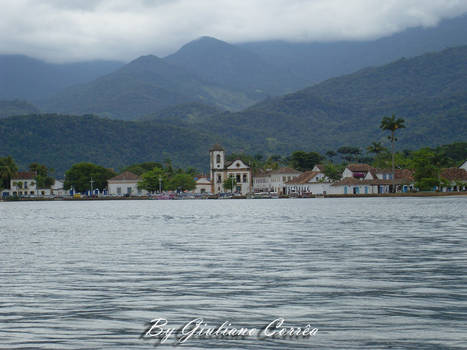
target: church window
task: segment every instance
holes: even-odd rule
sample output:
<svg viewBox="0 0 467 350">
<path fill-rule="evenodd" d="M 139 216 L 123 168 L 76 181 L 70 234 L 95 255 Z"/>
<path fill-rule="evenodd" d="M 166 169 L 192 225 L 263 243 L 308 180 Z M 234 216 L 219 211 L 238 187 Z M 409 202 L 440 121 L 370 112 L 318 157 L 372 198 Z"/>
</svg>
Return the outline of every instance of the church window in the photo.
<svg viewBox="0 0 467 350">
<path fill-rule="evenodd" d="M 245 173 L 243 176 L 243 182 L 246 183 L 247 181 L 247 176 Z"/>
<path fill-rule="evenodd" d="M 219 163 L 221 162 L 221 156 L 218 154 L 216 157 L 216 162 Z"/>
</svg>

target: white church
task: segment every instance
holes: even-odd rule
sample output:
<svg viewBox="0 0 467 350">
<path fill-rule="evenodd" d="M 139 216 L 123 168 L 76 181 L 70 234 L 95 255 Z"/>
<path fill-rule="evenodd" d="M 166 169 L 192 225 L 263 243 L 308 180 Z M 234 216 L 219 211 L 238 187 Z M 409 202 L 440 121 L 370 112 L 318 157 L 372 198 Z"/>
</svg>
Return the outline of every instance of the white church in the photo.
<svg viewBox="0 0 467 350">
<path fill-rule="evenodd" d="M 234 193 L 245 195 L 252 192 L 252 172 L 250 166 L 246 164 L 240 159 L 236 159 L 232 161 L 225 161 L 225 151 L 218 143 L 210 149 L 210 166 L 211 192 L 215 194 L 223 192 L 230 192 L 230 190 L 224 189 L 223 184 L 227 178 L 232 177 L 235 179 L 236 184 L 233 190 Z"/>
</svg>

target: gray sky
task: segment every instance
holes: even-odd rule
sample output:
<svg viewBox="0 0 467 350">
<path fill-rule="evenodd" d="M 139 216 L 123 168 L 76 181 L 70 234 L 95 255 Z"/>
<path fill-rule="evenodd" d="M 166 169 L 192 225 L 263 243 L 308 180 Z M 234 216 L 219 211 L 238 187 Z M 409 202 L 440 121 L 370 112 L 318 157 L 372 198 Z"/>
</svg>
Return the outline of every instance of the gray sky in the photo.
<svg viewBox="0 0 467 350">
<path fill-rule="evenodd" d="M 467 12 L 467 0 L 0 0 L 0 54 L 22 54 L 57 62 L 102 59 L 130 60 L 144 54 L 152 53 L 161 56 L 171 53 L 187 42 L 206 34 L 231 43 L 277 39 L 295 41 L 363 40 L 381 37 L 415 26 L 436 26 L 441 19 L 454 17 Z"/>
</svg>

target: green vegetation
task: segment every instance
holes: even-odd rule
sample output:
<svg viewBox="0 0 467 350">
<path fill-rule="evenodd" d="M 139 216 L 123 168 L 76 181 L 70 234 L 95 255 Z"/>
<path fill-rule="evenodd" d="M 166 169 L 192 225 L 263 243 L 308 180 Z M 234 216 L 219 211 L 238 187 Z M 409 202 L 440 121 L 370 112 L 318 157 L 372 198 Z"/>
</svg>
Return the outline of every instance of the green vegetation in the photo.
<svg viewBox="0 0 467 350">
<path fill-rule="evenodd" d="M 440 175 L 443 168 L 458 167 L 467 159 L 467 142 L 456 142 L 454 143 L 433 148 L 426 147 L 415 151 L 405 150 L 393 154 L 385 150 L 380 151 L 370 163 L 373 167 L 387 169 L 392 165 L 392 158 L 396 169 L 413 169 L 416 186 L 422 190 L 432 190 L 434 187 L 447 184 L 447 180 Z M 138 187 L 152 193 L 160 191 L 174 190 L 181 191 L 192 190 L 196 187 L 195 177 L 198 171 L 191 167 L 184 170 L 173 166 L 171 160 L 167 158 L 161 163 L 152 161 L 139 163 L 128 166 L 122 168 L 121 172 L 130 171 L 142 177 Z M 253 163 L 256 170 L 276 169 L 283 165 L 305 171 L 310 170 L 326 158 L 316 152 L 296 151 L 286 157 L 273 155 L 265 159 L 259 154 L 252 156 L 244 153 L 227 155 L 230 160 L 241 158 L 247 163 Z M 66 173 L 65 189 L 73 188 L 80 193 L 90 190 L 92 180 L 94 189 L 104 190 L 107 186 L 107 180 L 116 175 L 114 171 L 95 164 L 85 162 L 72 165 Z M 0 189 L 9 187 L 10 179 L 19 170 L 12 156 L 0 158 Z M 38 163 L 31 163 L 28 170 L 37 172 L 36 180 L 39 187 L 44 188 L 50 187 L 54 180 L 50 175 L 46 166 Z M 333 180 L 339 180 L 347 162 L 333 163 L 328 160 L 324 164 L 324 175 Z M 236 185 L 236 181 L 234 177 L 224 180 L 224 189 L 233 191 Z M 358 148 L 346 147 L 340 151 L 351 151 L 355 154 Z M 327 150 L 326 154 L 334 156 L 337 152 Z M 457 186 L 464 186 L 464 182 L 459 182 Z M 373 150 L 374 143 L 367 148 Z"/>
<path fill-rule="evenodd" d="M 152 163 L 156 166 L 152 169 L 147 171 L 142 174 L 142 181 L 139 182 L 138 186 L 140 189 L 144 189 L 151 193 L 170 190 L 183 191 L 188 190 L 192 190 L 197 186 L 194 177 L 197 170 L 190 168 L 185 171 L 181 168 L 174 170 L 170 159 L 166 159 L 165 166 L 162 166 L 158 163 Z M 140 164 L 136 164 L 125 169 L 139 169 L 149 165 L 150 162 Z"/>
<path fill-rule="evenodd" d="M 192 175 L 184 173 L 178 173 L 173 176 L 170 181 L 170 185 L 172 189 L 179 191 L 186 191 L 186 190 L 190 191 L 195 189 L 196 185 L 196 183 Z"/>
<path fill-rule="evenodd" d="M 428 190 L 432 189 L 440 184 L 440 179 L 439 154 L 429 149 L 426 148 L 412 153 L 411 156 L 412 165 L 414 170 L 414 178 L 417 182 L 416 181 L 416 186 L 423 190 Z"/>
<path fill-rule="evenodd" d="M 295 169 L 301 171 L 305 171 L 313 169 L 315 165 L 320 163 L 324 158 L 319 154 L 315 152 L 296 151 L 291 154 L 290 158 L 290 166 Z"/>
<path fill-rule="evenodd" d="M 14 160 L 11 156 L 6 156 L 8 157 L 0 158 L 0 189 L 10 188 L 10 180 L 18 170 L 18 168 Z"/>
<path fill-rule="evenodd" d="M 98 189 L 102 192 L 107 186 L 107 180 L 117 175 L 111 170 L 95 164 L 82 162 L 74 165 L 66 172 L 66 175 L 64 185 L 64 189 L 68 190 L 72 188 L 78 192 L 84 192 L 90 190 L 92 186 L 93 189 Z M 91 181 L 93 182 L 91 186 Z"/>
<path fill-rule="evenodd" d="M 326 176 L 327 177 L 332 180 L 335 181 L 339 180 L 341 178 L 343 170 L 344 170 L 342 166 L 335 165 L 330 163 L 326 164 L 323 172 Z"/>
<path fill-rule="evenodd" d="M 156 168 L 163 169 L 163 167 L 161 163 L 155 162 L 143 162 L 143 163 L 131 165 L 122 169 L 121 172 L 128 171 L 140 176 L 141 175 Z"/>
<path fill-rule="evenodd" d="M 391 150 L 392 160 L 391 164 L 392 174 L 392 178 L 395 179 L 395 152 L 394 145 L 397 140 L 395 136 L 395 132 L 400 129 L 405 128 L 405 121 L 401 118 L 396 118 L 394 114 L 390 117 L 383 117 L 380 127 L 383 130 L 392 132 L 388 138 L 391 142 Z"/>
<path fill-rule="evenodd" d="M 231 176 L 226 179 L 225 179 L 223 183 L 223 188 L 226 190 L 230 190 L 228 191 L 233 192 L 233 190 L 237 184 L 236 179 L 232 176 Z"/>
<path fill-rule="evenodd" d="M 157 166 L 152 169 L 142 174 L 142 180 L 138 184 L 139 189 L 144 189 L 151 193 L 158 191 L 163 191 L 169 189 L 169 182 L 167 173 L 160 167 Z"/>
<path fill-rule="evenodd" d="M 35 176 L 36 183 L 38 188 L 42 189 L 49 188 L 54 185 L 55 181 L 54 177 L 49 176 L 49 169 L 44 165 L 39 164 L 34 162 L 29 165 L 29 170 L 36 173 L 36 178 Z"/>
</svg>

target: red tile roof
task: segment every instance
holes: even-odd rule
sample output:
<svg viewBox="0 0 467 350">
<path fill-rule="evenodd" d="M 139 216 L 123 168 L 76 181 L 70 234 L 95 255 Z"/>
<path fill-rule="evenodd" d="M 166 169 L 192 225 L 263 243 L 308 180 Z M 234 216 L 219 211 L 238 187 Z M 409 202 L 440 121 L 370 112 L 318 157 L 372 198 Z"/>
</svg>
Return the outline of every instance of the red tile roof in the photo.
<svg viewBox="0 0 467 350">
<path fill-rule="evenodd" d="M 270 171 L 270 174 L 302 174 L 302 172 L 292 168 L 288 167 L 281 167 L 281 168 L 274 170 Z"/>
<path fill-rule="evenodd" d="M 36 175 L 36 173 L 34 172 L 18 172 L 10 179 L 15 180 L 20 180 L 31 179 L 35 179 Z"/>
<path fill-rule="evenodd" d="M 310 183 L 308 182 L 316 176 L 316 175 L 320 174 L 320 172 L 314 171 L 308 171 L 303 173 L 297 177 L 287 182 L 287 184 L 303 184 Z"/>
<path fill-rule="evenodd" d="M 448 168 L 442 169 L 440 174 L 442 178 L 443 178 L 450 181 L 466 181 L 467 179 L 467 171 L 461 168 L 457 168 L 453 167 L 452 168 Z"/>
<path fill-rule="evenodd" d="M 347 168 L 353 172 L 366 172 L 370 171 L 375 170 L 374 168 L 367 164 L 360 164 L 354 163 L 356 164 L 351 164 L 347 165 Z"/>
<path fill-rule="evenodd" d="M 141 177 L 131 172 L 127 171 L 124 172 L 108 180 L 109 181 L 137 181 L 141 180 Z"/>
<path fill-rule="evenodd" d="M 332 186 L 336 186 L 353 185 L 357 185 L 362 184 L 367 181 L 357 179 L 352 177 L 347 177 L 345 178 L 332 184 Z"/>
<path fill-rule="evenodd" d="M 413 175 L 413 171 L 409 169 L 395 169 L 395 178 L 396 180 L 401 179 L 405 179 L 413 181 L 414 180 Z"/>
<path fill-rule="evenodd" d="M 404 178 L 396 179 L 394 181 L 390 179 L 385 180 L 381 179 L 365 180 L 361 180 L 351 177 L 349 177 L 332 184 L 332 186 L 360 185 L 388 185 L 397 184 L 395 185 L 409 184 L 413 182 L 413 179 L 408 178 Z"/>
</svg>

